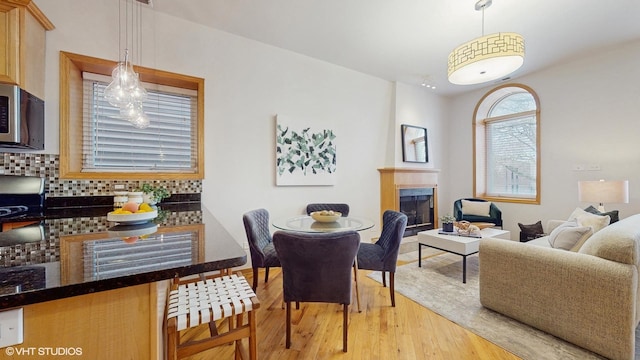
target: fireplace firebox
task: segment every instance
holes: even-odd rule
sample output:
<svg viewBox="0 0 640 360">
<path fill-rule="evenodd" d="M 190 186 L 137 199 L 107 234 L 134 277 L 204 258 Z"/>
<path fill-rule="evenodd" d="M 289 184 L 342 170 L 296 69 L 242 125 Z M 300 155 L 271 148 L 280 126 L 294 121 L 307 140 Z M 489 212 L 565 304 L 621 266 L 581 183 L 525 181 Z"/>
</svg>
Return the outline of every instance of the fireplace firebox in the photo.
<svg viewBox="0 0 640 360">
<path fill-rule="evenodd" d="M 399 189 L 399 211 L 407 215 L 408 221 L 404 236 L 411 236 L 416 234 L 421 231 L 429 230 L 434 228 L 434 188 L 407 188 L 405 189 Z"/>
</svg>

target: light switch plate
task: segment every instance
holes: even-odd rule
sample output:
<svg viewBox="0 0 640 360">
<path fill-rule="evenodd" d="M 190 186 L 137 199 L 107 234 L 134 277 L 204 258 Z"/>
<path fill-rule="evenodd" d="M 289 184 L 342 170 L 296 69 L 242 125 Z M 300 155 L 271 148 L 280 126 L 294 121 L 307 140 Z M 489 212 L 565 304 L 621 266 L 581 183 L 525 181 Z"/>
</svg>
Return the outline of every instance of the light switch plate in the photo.
<svg viewBox="0 0 640 360">
<path fill-rule="evenodd" d="M 0 348 L 2 348 L 23 343 L 23 308 L 22 308 L 0 312 Z"/>
</svg>

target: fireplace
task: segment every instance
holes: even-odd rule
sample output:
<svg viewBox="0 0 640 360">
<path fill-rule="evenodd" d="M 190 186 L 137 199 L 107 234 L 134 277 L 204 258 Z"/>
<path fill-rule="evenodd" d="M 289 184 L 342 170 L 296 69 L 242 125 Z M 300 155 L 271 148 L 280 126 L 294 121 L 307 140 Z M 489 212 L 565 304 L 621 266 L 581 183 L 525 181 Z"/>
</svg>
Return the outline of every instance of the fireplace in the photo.
<svg viewBox="0 0 640 360">
<path fill-rule="evenodd" d="M 404 237 L 414 235 L 421 231 L 429 230 L 434 228 L 434 188 L 405 188 L 399 190 L 399 211 L 407 215 L 408 219 Z"/>
<path fill-rule="evenodd" d="M 419 168 L 379 168 L 380 178 L 380 214 L 389 209 L 405 213 L 408 218 L 408 224 L 404 236 L 410 236 L 422 231 L 435 228 L 435 219 L 438 219 L 438 169 Z"/>
</svg>

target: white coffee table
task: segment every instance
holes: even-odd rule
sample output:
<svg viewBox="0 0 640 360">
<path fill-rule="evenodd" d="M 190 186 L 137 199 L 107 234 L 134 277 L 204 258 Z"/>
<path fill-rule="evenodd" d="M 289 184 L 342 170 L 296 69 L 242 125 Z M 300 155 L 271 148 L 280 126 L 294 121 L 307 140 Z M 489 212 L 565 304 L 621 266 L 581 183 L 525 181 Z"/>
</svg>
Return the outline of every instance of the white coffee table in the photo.
<svg viewBox="0 0 640 360">
<path fill-rule="evenodd" d="M 425 246 L 455 254 L 459 255 L 463 257 L 463 283 L 466 283 L 466 260 L 467 256 L 475 254 L 479 251 L 479 244 L 482 238 L 498 238 L 510 240 L 510 232 L 505 230 L 493 228 L 486 228 L 481 230 L 481 238 L 442 234 L 439 233 L 440 229 L 436 229 L 418 232 L 418 241 L 419 257 L 418 266 L 421 267 L 422 259 L 421 253 L 422 251 L 422 246 Z"/>
</svg>

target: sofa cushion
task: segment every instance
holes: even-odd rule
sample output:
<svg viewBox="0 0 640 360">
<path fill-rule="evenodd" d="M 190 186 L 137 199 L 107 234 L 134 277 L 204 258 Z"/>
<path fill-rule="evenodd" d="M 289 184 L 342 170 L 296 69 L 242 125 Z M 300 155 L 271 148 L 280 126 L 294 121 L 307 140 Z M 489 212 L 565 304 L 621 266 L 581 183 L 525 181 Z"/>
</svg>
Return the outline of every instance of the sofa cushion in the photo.
<svg viewBox="0 0 640 360">
<path fill-rule="evenodd" d="M 576 208 L 569 217 L 568 220 L 576 219 L 579 226 L 590 226 L 593 228 L 593 232 L 596 233 L 605 227 L 609 225 L 610 221 L 610 217 L 607 215 L 603 216 L 593 214 L 579 208 Z"/>
<path fill-rule="evenodd" d="M 534 239 L 538 237 L 544 233 L 543 227 L 541 221 L 529 225 L 518 223 L 518 225 L 521 231 L 521 241 L 526 240 Z"/>
<path fill-rule="evenodd" d="M 573 251 L 578 251 L 584 243 L 593 233 L 593 228 L 589 226 L 579 226 L 576 220 L 568 221 L 557 227 L 549 234 L 548 241 L 550 245 L 554 248 Z"/>
<path fill-rule="evenodd" d="M 610 218 L 610 224 L 612 224 L 618 221 L 619 221 L 619 212 L 618 210 L 614 210 L 605 212 L 601 212 L 596 208 L 591 205 L 583 210 L 587 212 L 594 214 L 603 216 L 608 215 Z"/>
<path fill-rule="evenodd" d="M 472 201 L 463 199 L 461 202 L 462 204 L 462 210 L 463 214 L 468 215 L 486 216 L 490 216 L 490 210 L 491 202 L 487 201 Z"/>
<path fill-rule="evenodd" d="M 617 262 L 639 266 L 638 261 L 640 257 L 640 249 L 639 245 L 640 239 L 640 214 L 638 214 L 617 222 L 605 228 L 591 236 L 577 252 L 595 256 Z"/>
</svg>

